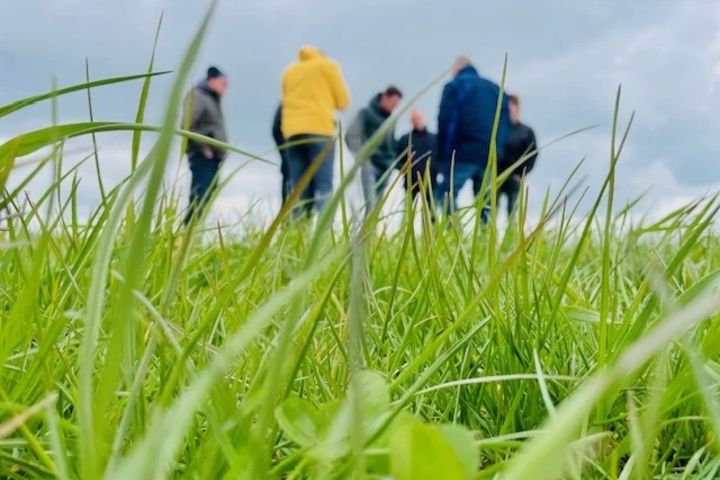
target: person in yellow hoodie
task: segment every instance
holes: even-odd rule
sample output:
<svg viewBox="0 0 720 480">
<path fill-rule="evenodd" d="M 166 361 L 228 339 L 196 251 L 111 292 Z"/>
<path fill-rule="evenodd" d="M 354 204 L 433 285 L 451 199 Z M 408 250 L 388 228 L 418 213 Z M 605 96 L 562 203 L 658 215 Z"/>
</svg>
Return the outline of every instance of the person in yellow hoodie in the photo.
<svg viewBox="0 0 720 480">
<path fill-rule="evenodd" d="M 350 94 L 339 64 L 314 47 L 305 46 L 300 49 L 298 60 L 287 67 L 282 76 L 282 107 L 281 129 L 284 137 L 290 145 L 287 152 L 290 188 L 294 189 L 307 170 L 320 155 L 324 156 L 308 187 L 300 194 L 301 205 L 295 209 L 295 217 L 311 213 L 314 208 L 321 211 L 332 192 L 334 160 L 335 111 L 346 110 L 350 105 Z"/>
</svg>

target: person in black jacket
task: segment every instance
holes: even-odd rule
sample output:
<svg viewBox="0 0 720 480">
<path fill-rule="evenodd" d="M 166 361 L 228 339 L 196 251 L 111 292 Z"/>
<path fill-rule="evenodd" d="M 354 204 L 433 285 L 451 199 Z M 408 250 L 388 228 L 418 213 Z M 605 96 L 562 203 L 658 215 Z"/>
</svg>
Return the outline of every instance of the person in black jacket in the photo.
<svg viewBox="0 0 720 480">
<path fill-rule="evenodd" d="M 435 169 L 432 163 L 436 155 L 436 135 L 428 131 L 423 113 L 419 110 L 413 110 L 411 114 L 412 131 L 399 138 L 397 146 L 398 155 L 403 155 L 399 166 L 403 169 L 409 168 L 409 176 L 405 173 L 403 185 L 407 191 L 409 186 L 413 200 L 424 188 L 428 193 L 436 189 Z M 426 181 L 426 171 L 430 177 Z"/>
<path fill-rule="evenodd" d="M 282 147 L 286 141 L 282 132 L 282 126 L 281 122 L 282 116 L 282 105 L 280 104 L 277 109 L 274 117 L 272 131 L 273 138 L 278 149 L 281 159 L 280 172 L 281 170 L 281 186 L 282 204 L 285 204 L 287 198 L 290 192 L 290 182 L 287 157 L 287 149 L 283 148 Z"/>
<path fill-rule="evenodd" d="M 512 214 L 519 195 L 523 177 L 532 171 L 535 166 L 538 155 L 535 133 L 530 127 L 522 123 L 520 117 L 520 98 L 516 95 L 509 95 L 508 100 L 510 117 L 512 125 L 504 145 L 503 153 L 498 162 L 498 175 L 508 170 L 520 160 L 524 160 L 513 172 L 498 189 L 497 194 L 498 202 L 503 195 L 507 198 L 507 207 L 508 217 Z M 480 176 L 473 179 L 476 195 L 480 188 L 482 177 Z"/>
<path fill-rule="evenodd" d="M 503 95 L 499 86 L 493 82 L 480 76 L 475 68 L 467 57 L 461 56 L 456 59 L 453 65 L 454 79 L 444 86 L 438 117 L 438 166 L 443 175 L 443 181 L 437 193 L 438 203 L 448 202 L 445 206 L 448 211 L 457 207 L 457 195 L 466 182 L 473 180 L 477 176 L 482 177 L 486 169 L 491 147 L 496 144 L 499 157 L 510 125 L 507 97 Z M 495 139 L 493 133 L 498 102 L 500 100 L 500 116 Z M 484 221 L 488 219 L 489 213 L 486 207 L 482 213 Z"/>
</svg>

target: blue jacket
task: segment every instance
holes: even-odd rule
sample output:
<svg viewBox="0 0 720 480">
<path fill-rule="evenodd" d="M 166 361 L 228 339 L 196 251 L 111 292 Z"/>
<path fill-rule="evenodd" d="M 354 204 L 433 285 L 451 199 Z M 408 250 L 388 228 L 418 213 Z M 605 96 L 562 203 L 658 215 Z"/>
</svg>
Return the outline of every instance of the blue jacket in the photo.
<svg viewBox="0 0 720 480">
<path fill-rule="evenodd" d="M 473 66 L 469 65 L 460 71 L 453 80 L 446 84 L 442 96 L 438 120 L 438 146 L 439 164 L 449 166 L 455 153 L 455 163 L 475 163 L 485 167 L 488 162 L 492 132 L 500 89 L 498 85 L 481 77 Z M 503 95 L 500 120 L 496 140 L 498 158 L 502 158 L 502 150 L 510 125 L 510 119 L 507 96 Z"/>
</svg>

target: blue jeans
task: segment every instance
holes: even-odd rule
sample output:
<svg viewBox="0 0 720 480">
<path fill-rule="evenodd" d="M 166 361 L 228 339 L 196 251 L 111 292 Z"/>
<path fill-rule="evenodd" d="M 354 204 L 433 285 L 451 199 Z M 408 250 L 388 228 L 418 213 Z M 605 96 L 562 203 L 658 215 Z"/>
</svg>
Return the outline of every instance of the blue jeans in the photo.
<svg viewBox="0 0 720 480">
<path fill-rule="evenodd" d="M 384 195 L 387 185 L 389 176 L 387 170 L 375 164 L 368 160 L 361 168 L 361 182 L 366 210 L 366 215 L 370 214 L 375 208 L 380 198 Z"/>
<path fill-rule="evenodd" d="M 289 189 L 294 190 L 313 163 L 324 153 L 325 155 L 306 188 L 301 192 L 300 203 L 294 210 L 294 215 L 297 219 L 302 216 L 311 214 L 313 210 L 321 211 L 332 193 L 333 185 L 334 157 L 334 137 L 309 134 L 300 134 L 287 139 L 288 143 L 303 142 L 300 144 L 289 147 L 286 152 L 289 178 Z"/>
<path fill-rule="evenodd" d="M 443 182 L 437 189 L 437 200 L 438 205 L 444 205 L 446 214 L 449 214 L 458 209 L 457 196 L 459 192 L 468 181 L 473 181 L 478 178 L 482 179 L 485 172 L 486 166 L 482 164 L 459 162 L 454 163 L 454 169 L 451 173 L 450 165 L 443 169 Z M 481 213 L 483 221 L 487 222 L 489 215 L 489 210 L 486 204 Z"/>
<path fill-rule="evenodd" d="M 188 224 L 195 217 L 199 217 L 202 213 L 206 205 L 209 198 L 215 191 L 217 184 L 216 178 L 220 167 L 220 162 L 214 159 L 209 159 L 201 152 L 196 152 L 188 155 L 189 164 L 191 173 L 191 185 L 188 211 L 183 223 Z"/>
</svg>

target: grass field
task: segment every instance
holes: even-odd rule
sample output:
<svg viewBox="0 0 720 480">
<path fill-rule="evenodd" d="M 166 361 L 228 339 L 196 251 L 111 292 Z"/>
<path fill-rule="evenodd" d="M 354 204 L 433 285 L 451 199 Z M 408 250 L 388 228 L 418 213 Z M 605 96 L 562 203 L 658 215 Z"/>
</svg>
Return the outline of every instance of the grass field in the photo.
<svg viewBox="0 0 720 480">
<path fill-rule="evenodd" d="M 416 204 L 419 228 L 407 216 L 398 229 L 386 230 L 376 214 L 360 223 L 344 200 L 343 192 L 381 134 L 369 141 L 354 166 L 348 165 L 329 210 L 314 223 L 289 222 L 287 206 L 269 226 L 180 227 L 182 201 L 161 183 L 174 139 L 190 134 L 175 129 L 187 76 L 208 24 L 205 19 L 177 71 L 162 127 L 141 124 L 153 75 L 111 79 L 52 92 L 0 108 L 0 117 L 60 95 L 133 79 L 142 81 L 136 123 L 92 122 L 48 127 L 0 144 L 1 229 L 0 244 L 0 477 L 17 479 L 276 478 L 513 479 L 711 479 L 720 477 L 719 326 L 720 240 L 711 228 L 720 203 L 716 197 L 701 199 L 654 222 L 633 222 L 632 209 L 614 205 L 614 170 L 624 142 L 624 131 L 614 122 L 607 177 L 590 212 L 582 210 L 572 176 L 564 190 L 544 200 L 541 218 L 529 223 L 525 198 L 516 220 L 503 232 L 479 222 L 479 204 L 460 212 L 450 226 L 430 222 L 425 206 Z M 76 170 L 63 164 L 62 139 L 122 130 L 135 132 L 128 150 L 134 173 L 120 185 L 105 185 L 103 201 L 86 220 L 77 215 Z M 57 180 L 42 197 L 23 202 L 23 186 L 43 168 L 54 170 Z M 8 176 L 26 154 L 38 167 L 6 190 Z M 149 155 L 139 159 L 141 132 L 156 132 Z"/>
</svg>

